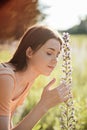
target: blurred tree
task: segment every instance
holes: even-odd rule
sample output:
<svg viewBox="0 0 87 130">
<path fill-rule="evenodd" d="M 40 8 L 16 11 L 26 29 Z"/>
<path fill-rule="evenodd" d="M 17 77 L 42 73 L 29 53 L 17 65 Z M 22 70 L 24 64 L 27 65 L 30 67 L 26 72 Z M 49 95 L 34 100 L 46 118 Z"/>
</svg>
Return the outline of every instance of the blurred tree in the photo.
<svg viewBox="0 0 87 130">
<path fill-rule="evenodd" d="M 80 22 L 79 24 L 74 26 L 71 28 L 67 30 L 63 30 L 59 32 L 69 32 L 71 34 L 87 34 L 87 17 L 86 15 L 84 19 L 80 18 L 82 17 L 79 18 Z"/>
<path fill-rule="evenodd" d="M 39 20 L 42 20 L 44 18 L 44 14 L 41 13 L 38 7 L 38 0 L 0 0 L 0 39 L 1 41 L 6 40 L 13 37 L 14 39 L 18 39 L 22 36 L 24 32 L 27 28 L 28 27 L 36 23 L 39 17 Z"/>
</svg>

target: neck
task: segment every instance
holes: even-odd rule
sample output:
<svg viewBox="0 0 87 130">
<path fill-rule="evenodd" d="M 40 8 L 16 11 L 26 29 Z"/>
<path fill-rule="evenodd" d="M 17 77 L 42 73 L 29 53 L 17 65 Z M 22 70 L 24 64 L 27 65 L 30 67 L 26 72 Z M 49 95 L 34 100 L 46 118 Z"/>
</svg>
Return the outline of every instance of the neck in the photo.
<svg viewBox="0 0 87 130">
<path fill-rule="evenodd" d="M 17 81 L 19 86 L 25 86 L 29 83 L 30 84 L 35 81 L 35 80 L 39 75 L 33 68 L 29 66 L 25 71 L 19 71 L 15 73 Z"/>
</svg>

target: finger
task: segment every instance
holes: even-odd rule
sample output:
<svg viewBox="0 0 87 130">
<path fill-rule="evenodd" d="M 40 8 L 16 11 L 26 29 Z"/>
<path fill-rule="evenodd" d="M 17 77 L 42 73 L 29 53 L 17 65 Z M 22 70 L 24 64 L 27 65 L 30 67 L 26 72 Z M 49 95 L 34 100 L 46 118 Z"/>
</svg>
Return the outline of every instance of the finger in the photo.
<svg viewBox="0 0 87 130">
<path fill-rule="evenodd" d="M 55 83 L 56 79 L 55 78 L 53 79 L 47 84 L 46 89 L 48 89 Z"/>
<path fill-rule="evenodd" d="M 58 88 L 61 89 L 62 89 L 66 88 L 66 84 L 62 83 L 63 84 L 60 84 Z"/>
<path fill-rule="evenodd" d="M 68 90 L 64 92 L 62 92 L 63 96 L 65 96 L 70 95 L 70 91 Z"/>
<path fill-rule="evenodd" d="M 60 88 L 60 91 L 64 91 L 62 92 L 66 91 L 70 91 L 70 87 L 68 86 L 64 86 Z"/>
<path fill-rule="evenodd" d="M 68 95 L 64 97 L 64 102 L 65 102 L 71 98 L 71 95 Z"/>
</svg>

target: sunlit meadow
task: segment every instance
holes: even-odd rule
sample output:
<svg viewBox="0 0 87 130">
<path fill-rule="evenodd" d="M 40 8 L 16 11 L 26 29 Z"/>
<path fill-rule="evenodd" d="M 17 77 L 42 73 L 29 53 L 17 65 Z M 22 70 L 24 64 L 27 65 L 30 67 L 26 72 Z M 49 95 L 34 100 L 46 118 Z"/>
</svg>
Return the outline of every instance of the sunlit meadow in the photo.
<svg viewBox="0 0 87 130">
<path fill-rule="evenodd" d="M 71 49 L 72 59 L 72 65 L 73 69 L 72 74 L 72 85 L 75 109 L 76 123 L 76 130 L 87 130 L 87 35 L 71 35 L 70 38 L 70 42 L 72 50 Z M 31 89 L 27 98 L 22 106 L 18 108 L 14 115 L 13 119 L 14 125 L 18 123 L 32 108 L 38 101 L 41 95 L 43 89 L 46 84 L 54 77 L 56 78 L 56 82 L 52 88 L 55 87 L 60 84 L 60 80 L 62 75 L 61 64 L 62 66 L 61 54 L 58 60 L 58 63 L 54 71 L 55 72 L 52 72 L 51 76 L 47 77 L 42 76 L 37 79 L 33 85 L 32 89 Z M 48 111 L 48 112 L 36 125 L 33 129 L 34 130 L 60 130 L 59 124 L 60 114 L 59 106 L 57 106 Z M 16 46 L 15 42 L 10 46 L 6 44 L 2 45 L 0 45 L 0 62 L 4 62 L 9 60 L 12 56 L 15 50 Z"/>
</svg>

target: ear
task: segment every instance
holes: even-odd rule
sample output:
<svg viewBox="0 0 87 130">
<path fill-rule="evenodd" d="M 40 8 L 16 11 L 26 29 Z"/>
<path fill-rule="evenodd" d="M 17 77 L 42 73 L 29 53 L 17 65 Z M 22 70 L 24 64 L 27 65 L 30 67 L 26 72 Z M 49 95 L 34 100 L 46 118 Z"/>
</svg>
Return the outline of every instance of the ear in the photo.
<svg viewBox="0 0 87 130">
<path fill-rule="evenodd" d="M 28 47 L 26 51 L 26 56 L 29 58 L 31 58 L 33 54 L 33 51 L 31 47 Z"/>
</svg>

